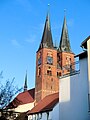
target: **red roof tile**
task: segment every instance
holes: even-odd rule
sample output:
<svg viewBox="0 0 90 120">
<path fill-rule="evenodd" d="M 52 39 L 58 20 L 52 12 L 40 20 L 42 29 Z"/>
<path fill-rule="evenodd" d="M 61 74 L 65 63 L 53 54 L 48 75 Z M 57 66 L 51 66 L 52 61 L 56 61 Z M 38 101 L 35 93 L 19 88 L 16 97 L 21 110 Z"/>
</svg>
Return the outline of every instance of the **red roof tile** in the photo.
<svg viewBox="0 0 90 120">
<path fill-rule="evenodd" d="M 27 115 L 41 112 L 52 110 L 55 105 L 59 102 L 59 93 L 55 93 L 47 96 L 43 99 L 33 108 L 27 113 Z"/>
<path fill-rule="evenodd" d="M 35 88 L 28 90 L 24 92 L 18 94 L 14 100 L 6 107 L 8 108 L 14 108 L 20 105 L 29 103 L 34 102 L 34 100 Z"/>
</svg>

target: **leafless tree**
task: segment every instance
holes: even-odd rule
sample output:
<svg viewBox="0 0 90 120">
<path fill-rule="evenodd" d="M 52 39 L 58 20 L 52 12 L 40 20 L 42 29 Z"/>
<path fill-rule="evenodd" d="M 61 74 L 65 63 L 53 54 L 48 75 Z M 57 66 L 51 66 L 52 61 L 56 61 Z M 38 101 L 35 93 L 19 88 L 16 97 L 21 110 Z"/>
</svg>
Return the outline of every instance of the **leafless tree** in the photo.
<svg viewBox="0 0 90 120">
<path fill-rule="evenodd" d="M 22 90 L 21 88 L 19 89 L 15 86 L 14 85 L 14 79 L 16 78 L 13 78 L 10 82 L 9 78 L 8 80 L 6 80 L 5 84 L 0 83 L 0 109 L 2 109 L 6 107 L 10 102 L 16 94 Z M 3 71 L 2 73 L 1 71 L 0 76 L 1 81 L 3 78 L 3 74 L 2 76 Z"/>
</svg>

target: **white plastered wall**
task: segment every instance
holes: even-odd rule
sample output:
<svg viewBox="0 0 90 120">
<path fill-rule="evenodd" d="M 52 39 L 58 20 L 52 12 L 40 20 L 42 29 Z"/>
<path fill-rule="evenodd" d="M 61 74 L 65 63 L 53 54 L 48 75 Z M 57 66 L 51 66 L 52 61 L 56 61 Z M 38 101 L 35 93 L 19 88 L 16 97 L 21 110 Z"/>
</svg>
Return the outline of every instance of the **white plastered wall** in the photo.
<svg viewBox="0 0 90 120">
<path fill-rule="evenodd" d="M 34 103 L 35 102 L 31 103 L 20 105 L 16 108 L 13 110 L 16 112 L 25 112 L 32 109 L 34 107 Z"/>
<path fill-rule="evenodd" d="M 89 114 L 88 111 L 88 65 L 87 58 L 82 58 L 84 59 L 80 59 L 80 73 L 70 76 L 66 77 L 60 79 L 60 84 L 59 88 L 60 87 L 59 95 L 60 101 L 59 99 L 60 105 L 60 120 L 90 120 Z"/>
</svg>

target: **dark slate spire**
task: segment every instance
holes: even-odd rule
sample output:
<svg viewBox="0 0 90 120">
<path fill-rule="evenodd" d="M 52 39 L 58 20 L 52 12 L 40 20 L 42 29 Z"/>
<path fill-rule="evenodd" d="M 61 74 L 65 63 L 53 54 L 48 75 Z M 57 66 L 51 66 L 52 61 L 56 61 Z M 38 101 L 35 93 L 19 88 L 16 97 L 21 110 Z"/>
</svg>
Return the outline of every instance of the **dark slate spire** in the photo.
<svg viewBox="0 0 90 120">
<path fill-rule="evenodd" d="M 41 48 L 53 48 L 53 43 L 51 30 L 50 23 L 49 13 L 47 13 L 47 15 L 44 28 L 42 39 L 39 47 L 39 51 Z"/>
<path fill-rule="evenodd" d="M 28 90 L 27 89 L 27 72 L 26 70 L 25 82 L 24 87 L 24 91 Z"/>
<path fill-rule="evenodd" d="M 64 15 L 64 21 L 62 30 L 60 43 L 59 47 L 60 51 L 61 51 L 64 52 L 62 51 L 69 52 L 73 52 L 71 50 L 69 38 L 68 33 L 67 25 L 66 21 L 66 17 Z"/>
</svg>

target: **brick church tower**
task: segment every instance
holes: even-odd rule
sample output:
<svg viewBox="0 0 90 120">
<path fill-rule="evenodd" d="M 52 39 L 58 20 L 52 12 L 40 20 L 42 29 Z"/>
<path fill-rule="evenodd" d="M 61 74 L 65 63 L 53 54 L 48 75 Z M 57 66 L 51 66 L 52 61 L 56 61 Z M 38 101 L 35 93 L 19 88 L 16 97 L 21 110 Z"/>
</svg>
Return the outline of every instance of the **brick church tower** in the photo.
<svg viewBox="0 0 90 120">
<path fill-rule="evenodd" d="M 59 77 L 64 73 L 71 72 L 67 69 L 68 70 L 63 70 L 63 66 L 68 65 L 70 65 L 71 62 L 74 62 L 74 55 L 71 51 L 70 43 L 69 41 L 67 28 L 66 23 L 66 19 L 64 16 L 64 21 L 62 31 L 60 43 L 59 48 L 54 47 L 52 37 L 50 22 L 49 13 L 48 13 L 46 17 L 46 19 L 43 34 L 41 42 L 38 50 L 36 54 L 36 73 L 35 90 L 35 97 L 36 103 L 37 103 L 46 96 L 50 94 L 51 94 L 55 93 L 59 91 Z"/>
<path fill-rule="evenodd" d="M 74 59 L 74 53 L 72 52 L 69 39 L 67 26 L 66 22 L 66 18 L 64 15 L 64 20 L 62 30 L 60 42 L 59 47 L 57 53 L 57 76 L 59 76 L 59 77 L 63 75 L 67 74 L 71 72 L 71 69 L 73 71 L 75 69 L 74 64 L 75 60 Z"/>
</svg>

